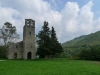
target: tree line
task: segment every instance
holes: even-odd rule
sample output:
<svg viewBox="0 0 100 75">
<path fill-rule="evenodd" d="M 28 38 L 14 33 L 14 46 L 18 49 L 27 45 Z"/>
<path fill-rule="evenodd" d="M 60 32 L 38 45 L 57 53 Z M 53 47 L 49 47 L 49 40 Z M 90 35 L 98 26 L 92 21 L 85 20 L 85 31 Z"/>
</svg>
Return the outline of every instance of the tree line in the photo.
<svg viewBox="0 0 100 75">
<path fill-rule="evenodd" d="M 100 44 L 97 45 L 95 45 L 89 46 L 85 45 L 74 47 L 76 46 L 72 47 L 66 47 L 63 49 L 67 49 L 60 55 L 63 55 L 61 56 L 69 59 L 71 58 L 72 59 L 88 60 L 99 60 L 100 62 Z"/>
<path fill-rule="evenodd" d="M 80 56 L 80 59 L 89 60 L 99 60 L 100 62 L 100 45 L 94 45 L 96 46 L 92 46 L 84 48 L 84 50 L 82 50 L 82 51 L 79 56 Z"/>
</svg>

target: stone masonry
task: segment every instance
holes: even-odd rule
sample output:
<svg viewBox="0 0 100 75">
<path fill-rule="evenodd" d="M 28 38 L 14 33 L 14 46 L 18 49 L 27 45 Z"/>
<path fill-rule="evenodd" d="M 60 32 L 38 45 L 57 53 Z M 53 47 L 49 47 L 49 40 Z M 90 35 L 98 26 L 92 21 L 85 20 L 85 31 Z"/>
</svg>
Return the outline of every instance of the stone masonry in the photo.
<svg viewBox="0 0 100 75">
<path fill-rule="evenodd" d="M 21 59 L 19 58 L 28 59 L 35 59 L 36 57 L 35 43 L 35 21 L 31 19 L 25 19 L 25 24 L 23 28 L 23 41 L 19 42 L 9 45 L 8 49 L 8 53 L 7 54 L 8 59 Z"/>
</svg>

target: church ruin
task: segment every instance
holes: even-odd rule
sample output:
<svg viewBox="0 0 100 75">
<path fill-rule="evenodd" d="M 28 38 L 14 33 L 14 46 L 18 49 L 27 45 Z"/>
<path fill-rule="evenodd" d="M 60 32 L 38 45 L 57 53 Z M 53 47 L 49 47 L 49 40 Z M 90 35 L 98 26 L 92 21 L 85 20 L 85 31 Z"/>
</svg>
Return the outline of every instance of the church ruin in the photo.
<svg viewBox="0 0 100 75">
<path fill-rule="evenodd" d="M 31 19 L 25 19 L 25 24 L 23 28 L 23 41 L 22 41 L 9 45 L 8 50 L 8 51 L 7 55 L 8 59 L 21 59 L 19 58 L 28 59 L 35 59 L 36 57 L 35 43 L 35 21 Z"/>
</svg>

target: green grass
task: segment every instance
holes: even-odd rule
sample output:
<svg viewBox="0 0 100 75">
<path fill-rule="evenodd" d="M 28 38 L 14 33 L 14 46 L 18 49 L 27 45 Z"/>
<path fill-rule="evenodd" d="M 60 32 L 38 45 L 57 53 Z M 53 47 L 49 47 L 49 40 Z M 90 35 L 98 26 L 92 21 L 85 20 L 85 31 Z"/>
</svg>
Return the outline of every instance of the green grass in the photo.
<svg viewBox="0 0 100 75">
<path fill-rule="evenodd" d="M 0 75 L 100 75 L 100 66 L 99 62 L 94 61 L 90 61 L 76 60 L 59 59 L 54 60 L 52 59 L 47 60 L 43 59 L 39 59 L 37 60 L 14 60 L 0 61 Z"/>
</svg>

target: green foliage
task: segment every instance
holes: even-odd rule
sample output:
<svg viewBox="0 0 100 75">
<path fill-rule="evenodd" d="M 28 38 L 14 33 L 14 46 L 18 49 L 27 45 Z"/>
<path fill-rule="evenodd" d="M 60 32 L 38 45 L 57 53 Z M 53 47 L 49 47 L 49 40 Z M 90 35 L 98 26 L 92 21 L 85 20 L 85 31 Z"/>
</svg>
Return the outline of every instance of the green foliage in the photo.
<svg viewBox="0 0 100 75">
<path fill-rule="evenodd" d="M 5 46 L 0 46 L 0 58 L 6 58 L 6 50 Z"/>
<path fill-rule="evenodd" d="M 92 46 L 100 44 L 100 31 L 98 31 L 98 32 L 87 35 L 81 36 L 69 41 L 62 44 L 63 47 L 73 47 L 86 46 Z"/>
<path fill-rule="evenodd" d="M 56 31 L 55 33 L 54 27 L 52 27 L 51 34 L 51 48 L 50 49 L 52 53 L 51 54 L 55 56 L 57 53 L 62 53 L 63 51 L 63 49 L 61 45 L 58 41 L 56 35 Z"/>
<path fill-rule="evenodd" d="M 49 37 L 50 33 L 50 30 L 48 26 L 48 22 L 44 21 L 44 25 L 42 26 L 42 30 L 38 33 L 37 38 L 38 36 L 39 40 L 37 40 L 38 47 L 37 52 L 38 55 L 45 57 L 46 55 L 50 55 L 50 45 L 49 47 L 50 43 L 50 35 Z"/>
<path fill-rule="evenodd" d="M 61 45 L 64 47 L 70 47 L 75 46 L 75 45 L 86 37 L 86 35 L 82 36 L 81 36 L 74 39 L 66 42 Z"/>
<path fill-rule="evenodd" d="M 93 46 L 89 48 L 84 49 L 81 53 L 80 56 L 81 59 L 90 60 L 99 60 L 100 62 L 100 46 L 96 45 L 97 46 Z"/>
<path fill-rule="evenodd" d="M 75 60 L 59 59 L 54 60 L 50 59 L 48 60 L 38 59 L 36 60 L 12 60 L 0 61 L 0 75 L 100 75 L 100 65 L 99 67 L 100 62 L 92 61 L 87 61 Z"/>
<path fill-rule="evenodd" d="M 6 45 L 10 42 L 15 42 L 19 37 L 20 36 L 16 33 L 16 29 L 17 30 L 15 26 L 12 26 L 12 24 L 8 22 L 4 23 L 4 24 L 0 30 L 0 44 Z"/>
<path fill-rule="evenodd" d="M 85 49 L 81 52 L 80 56 L 80 60 L 81 59 L 89 60 L 91 57 L 91 49 Z"/>
<path fill-rule="evenodd" d="M 63 52 L 57 57 L 64 58 L 72 58 L 72 57 L 69 53 L 65 52 Z"/>
<path fill-rule="evenodd" d="M 81 59 L 90 59 L 91 58 L 91 60 L 95 60 L 95 59 L 98 60 L 98 58 L 96 58 L 94 59 L 94 56 L 93 55 L 95 55 L 99 57 L 99 54 L 98 54 L 99 53 L 99 48 L 98 48 L 100 46 L 100 31 L 97 32 L 95 33 L 93 33 L 88 35 L 81 36 L 76 38 L 70 41 L 66 42 L 62 44 L 64 51 L 71 55 L 73 58 L 76 58 L 77 57 L 79 58 L 81 56 Z M 91 53 L 92 52 L 93 55 L 90 55 Z M 96 55 L 97 53 L 98 55 Z M 98 51 L 98 53 L 97 52 Z M 95 52 L 93 53 L 93 52 Z M 95 47 L 96 46 L 96 47 Z M 82 53 L 81 53 L 82 52 Z M 81 54 L 81 55 L 80 55 Z M 84 58 L 85 57 L 85 58 Z M 92 58 L 91 58 L 92 57 Z"/>
<path fill-rule="evenodd" d="M 61 45 L 58 41 L 56 35 L 56 33 L 53 27 L 52 28 L 51 32 L 50 29 L 48 26 L 48 22 L 44 21 L 44 25 L 42 26 L 42 30 L 38 33 L 37 38 L 38 38 L 37 42 L 38 46 L 37 51 L 37 55 L 40 55 L 40 57 L 44 57 L 48 56 L 49 58 L 49 55 L 53 55 L 55 58 L 55 56 L 57 53 L 61 53 L 63 50 L 62 46 Z"/>
</svg>

